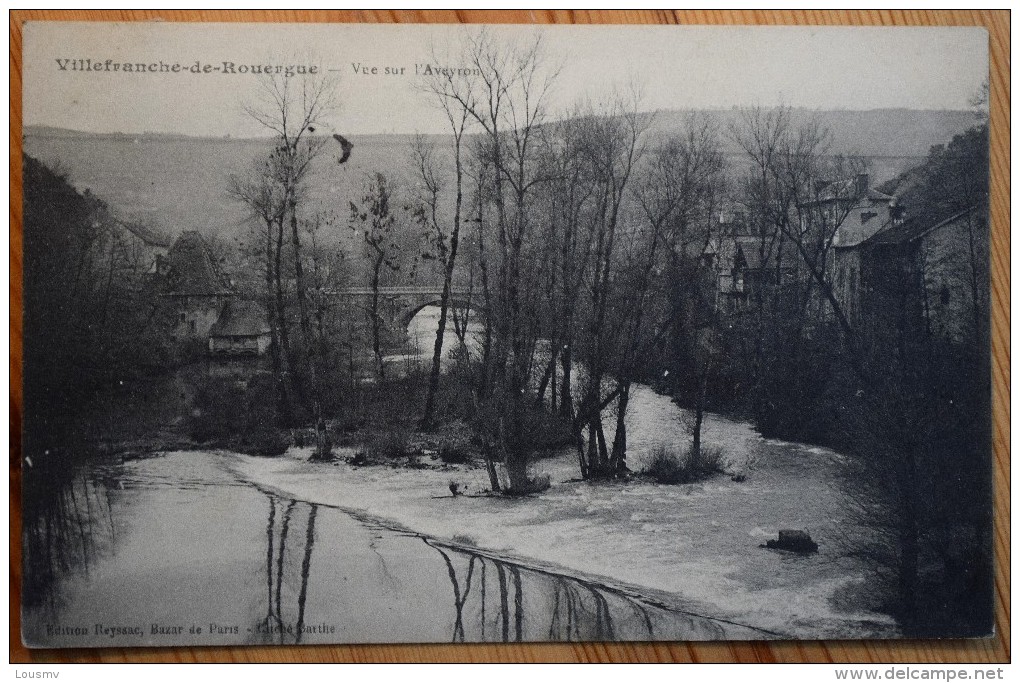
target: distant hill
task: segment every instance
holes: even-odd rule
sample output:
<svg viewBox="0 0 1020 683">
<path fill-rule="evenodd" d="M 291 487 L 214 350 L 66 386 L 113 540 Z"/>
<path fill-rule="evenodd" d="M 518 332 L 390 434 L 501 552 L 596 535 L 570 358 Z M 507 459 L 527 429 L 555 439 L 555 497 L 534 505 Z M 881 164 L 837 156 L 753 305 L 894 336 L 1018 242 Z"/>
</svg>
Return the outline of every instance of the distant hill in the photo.
<svg viewBox="0 0 1020 683">
<path fill-rule="evenodd" d="M 106 133 L 84 132 L 72 129 L 49 126 L 26 126 L 24 136 L 43 137 L 77 138 L 83 136 L 126 139 L 145 138 L 189 139 L 194 137 L 182 134 L 154 132 L 132 133 L 124 133 L 118 132 Z"/>
<path fill-rule="evenodd" d="M 226 194 L 229 176 L 249 169 L 255 157 L 270 145 L 269 139 L 206 138 L 152 133 L 136 134 L 93 134 L 57 128 L 28 126 L 24 132 L 24 151 L 48 165 L 62 170 L 78 190 L 88 189 L 103 198 L 119 216 L 151 225 L 155 230 L 174 236 L 186 230 L 197 230 L 207 235 L 233 236 L 245 230 L 247 218 L 244 208 Z M 793 110 L 796 120 L 816 115 L 831 132 L 834 150 L 871 157 L 873 180 L 876 184 L 890 179 L 922 162 L 932 144 L 943 144 L 976 122 L 970 111 L 922 111 L 895 109 L 861 111 L 813 111 Z M 333 153 L 322 157 L 311 196 L 319 205 L 345 220 L 350 200 L 360 197 L 366 176 L 378 171 L 405 187 L 414 177 L 410 151 L 413 135 L 349 135 L 355 147 L 349 163 L 339 166 Z M 652 129 L 659 133 L 679 129 L 688 111 L 658 111 Z M 739 120 L 739 111 L 732 109 L 702 112 L 715 119 L 723 130 Z M 739 164 L 740 151 L 729 141 L 725 149 L 733 164 Z M 428 136 L 441 148 L 445 148 L 446 136 Z"/>
<path fill-rule="evenodd" d="M 841 153 L 872 157 L 926 157 L 931 145 L 946 143 L 955 135 L 976 124 L 974 113 L 968 110 L 918 110 L 896 109 L 856 110 L 833 110 L 819 111 L 804 109 L 792 109 L 792 119 L 795 125 L 816 117 L 831 135 L 832 149 Z M 669 110 L 656 113 L 652 130 L 670 131 L 682 125 L 690 110 Z M 696 113 L 714 120 L 724 132 L 741 121 L 739 109 L 705 110 Z M 735 144 L 729 141 L 726 145 L 727 152 L 736 153 L 741 152 Z"/>
<path fill-rule="evenodd" d="M 123 218 L 149 224 L 160 231 L 174 236 L 186 230 L 196 230 L 207 235 L 232 236 L 245 227 L 248 218 L 244 207 L 229 196 L 227 191 L 230 174 L 241 174 L 251 167 L 255 158 L 271 147 L 270 139 L 238 139 L 151 135 L 97 135 L 50 129 L 28 128 L 24 136 L 24 152 L 65 174 L 78 190 L 88 189 L 102 198 Z M 355 149 L 350 161 L 342 167 L 336 166 L 334 156 L 327 154 L 320 161 L 312 194 L 325 207 L 346 216 L 350 199 L 358 196 L 367 173 L 379 171 L 393 178 L 404 177 L 410 168 L 408 151 L 412 136 L 351 136 Z"/>
</svg>

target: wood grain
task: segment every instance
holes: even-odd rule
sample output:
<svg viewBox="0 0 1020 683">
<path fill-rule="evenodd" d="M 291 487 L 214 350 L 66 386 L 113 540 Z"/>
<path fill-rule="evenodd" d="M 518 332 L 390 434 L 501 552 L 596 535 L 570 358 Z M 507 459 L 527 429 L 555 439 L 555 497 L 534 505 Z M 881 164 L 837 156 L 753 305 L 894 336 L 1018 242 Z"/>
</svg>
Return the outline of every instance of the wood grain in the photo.
<svg viewBox="0 0 1020 683">
<path fill-rule="evenodd" d="M 10 322 L 10 418 L 10 661 L 15 662 L 664 662 L 741 662 L 900 663 L 1009 662 L 1010 640 L 1009 322 L 1010 274 L 1009 229 L 1009 11 L 872 10 L 834 11 L 795 10 L 625 11 L 544 10 L 528 11 L 267 11 L 17 10 L 10 12 L 10 223 L 11 227 Z M 524 23 L 840 25 L 883 25 L 984 26 L 989 30 L 991 105 L 992 323 L 996 574 L 996 635 L 991 639 L 963 641 L 861 641 L 742 643 L 613 643 L 498 645 L 409 645 L 50 650 L 27 650 L 20 642 L 21 529 L 20 524 L 21 309 L 22 296 L 21 205 L 21 42 L 23 22 L 36 20 L 233 22 Z"/>
</svg>

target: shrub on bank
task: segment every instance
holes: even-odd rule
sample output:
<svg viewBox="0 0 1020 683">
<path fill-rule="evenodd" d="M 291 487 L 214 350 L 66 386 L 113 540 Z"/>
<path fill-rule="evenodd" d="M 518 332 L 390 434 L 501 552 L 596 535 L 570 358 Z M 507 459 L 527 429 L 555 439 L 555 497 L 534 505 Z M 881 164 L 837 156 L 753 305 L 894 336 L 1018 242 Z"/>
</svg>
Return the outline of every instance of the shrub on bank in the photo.
<svg viewBox="0 0 1020 683">
<path fill-rule="evenodd" d="M 652 452 L 651 461 L 643 473 L 661 484 L 675 485 L 692 483 L 725 471 L 725 459 L 722 449 L 712 446 L 702 446 L 697 454 L 691 448 L 681 453 L 664 445 L 658 445 Z"/>
<path fill-rule="evenodd" d="M 458 420 L 441 425 L 436 436 L 438 441 L 437 446 L 438 456 L 443 463 L 450 464 L 463 464 L 472 461 L 477 454 L 477 448 L 473 443 L 474 435 L 470 427 L 464 422 Z"/>
<path fill-rule="evenodd" d="M 291 444 L 291 438 L 278 426 L 278 393 L 272 377 L 265 375 L 255 375 L 246 382 L 224 377 L 206 377 L 196 382 L 191 408 L 185 424 L 188 435 L 198 443 L 227 448 L 254 455 L 281 455 Z"/>
<path fill-rule="evenodd" d="M 570 421 L 561 416 L 552 414 L 545 409 L 535 408 L 530 413 L 528 417 L 531 425 L 531 441 L 534 449 L 538 451 L 559 449 L 575 444 Z"/>
<path fill-rule="evenodd" d="M 290 446 L 291 442 L 286 433 L 274 428 L 267 428 L 242 436 L 234 446 L 234 450 L 251 455 L 266 456 L 275 456 L 282 455 Z"/>
<path fill-rule="evenodd" d="M 415 454 L 411 446 L 409 432 L 398 429 L 394 429 L 373 434 L 364 444 L 358 452 L 366 461 L 392 461 L 411 457 Z"/>
<path fill-rule="evenodd" d="M 206 378 L 195 386 L 191 409 L 186 422 L 187 434 L 198 443 L 205 443 L 227 439 L 236 434 L 241 434 L 246 426 L 244 406 L 244 391 L 236 382 L 225 378 Z"/>
</svg>

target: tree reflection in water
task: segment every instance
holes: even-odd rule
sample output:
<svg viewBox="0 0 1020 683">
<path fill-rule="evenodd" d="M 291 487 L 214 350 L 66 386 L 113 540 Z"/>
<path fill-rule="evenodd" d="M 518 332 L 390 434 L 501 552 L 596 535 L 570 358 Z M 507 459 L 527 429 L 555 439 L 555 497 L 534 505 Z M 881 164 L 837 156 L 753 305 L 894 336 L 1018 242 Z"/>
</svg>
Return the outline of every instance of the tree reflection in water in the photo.
<svg viewBox="0 0 1020 683">
<path fill-rule="evenodd" d="M 56 453 L 23 469 L 24 482 L 22 499 L 23 603 L 26 607 L 58 604 L 60 578 L 72 572 L 89 576 L 94 558 L 113 545 L 115 530 L 108 490 L 101 480 L 102 470 L 64 465 L 67 460 Z"/>
<path fill-rule="evenodd" d="M 45 624 L 91 618 L 143 623 L 158 614 L 181 620 L 235 623 L 250 642 L 292 644 L 311 641 L 432 642 L 449 638 L 456 642 L 582 641 L 587 640 L 700 640 L 769 635 L 675 609 L 652 597 L 502 559 L 484 551 L 382 526 L 341 510 L 287 498 L 224 475 L 217 462 L 204 455 L 174 454 L 127 463 L 120 461 L 39 473 L 26 471 L 24 521 L 24 605 L 29 608 L 22 623 L 39 643 L 53 643 L 43 636 Z M 187 596 L 174 581 L 193 581 L 197 571 L 209 581 L 191 584 Z M 158 559 L 161 571 L 149 571 L 152 559 Z"/>
<path fill-rule="evenodd" d="M 453 597 L 452 642 L 592 641 L 726 638 L 725 624 L 674 609 L 646 598 L 591 581 L 524 566 L 477 551 L 406 532 L 393 537 L 416 539 L 435 552 L 449 579 Z M 254 628 L 260 642 L 293 644 L 302 642 L 317 517 L 320 506 L 265 493 L 269 502 L 265 563 L 266 613 Z M 382 564 L 376 578 L 391 589 L 390 595 L 403 605 L 405 618 L 420 621 L 423 636 L 441 625 L 426 605 L 435 595 L 415 593 L 426 585 L 405 585 L 390 576 L 386 562 L 414 557 L 415 553 L 402 541 L 380 547 L 368 540 L 370 550 Z M 334 563 L 339 559 L 337 547 L 324 550 Z M 364 564 L 357 571 L 370 571 Z M 338 583 L 326 590 L 338 590 Z"/>
<path fill-rule="evenodd" d="M 278 643 L 300 643 L 302 638 L 311 562 L 315 538 L 315 527 L 318 505 L 288 499 L 283 510 L 279 532 L 277 532 L 277 509 L 284 504 L 277 496 L 267 495 L 270 507 L 266 532 L 267 538 L 266 566 L 267 608 L 266 616 L 256 624 L 254 631 L 259 642 Z M 284 599 L 285 585 L 284 578 L 300 556 L 299 573 L 299 586 L 295 596 L 293 589 L 288 591 L 288 597 L 294 600 L 293 607 Z M 288 538 L 293 523 L 304 525 L 303 536 L 299 530 L 298 542 L 303 541 L 303 546 L 297 554 L 288 549 Z M 297 614 L 293 620 L 286 618 L 295 610 Z M 307 510 L 301 522 L 301 513 Z"/>
<path fill-rule="evenodd" d="M 525 567 L 460 547 L 446 546 L 424 537 L 423 541 L 443 558 L 453 590 L 455 615 L 452 638 L 453 642 L 500 640 L 504 642 L 545 640 L 560 641 L 657 639 L 705 634 L 724 637 L 722 625 L 650 602 L 616 589 L 583 580 Z M 496 614 L 486 610 L 488 594 L 492 588 L 487 580 L 489 566 L 495 569 L 498 598 Z"/>
</svg>

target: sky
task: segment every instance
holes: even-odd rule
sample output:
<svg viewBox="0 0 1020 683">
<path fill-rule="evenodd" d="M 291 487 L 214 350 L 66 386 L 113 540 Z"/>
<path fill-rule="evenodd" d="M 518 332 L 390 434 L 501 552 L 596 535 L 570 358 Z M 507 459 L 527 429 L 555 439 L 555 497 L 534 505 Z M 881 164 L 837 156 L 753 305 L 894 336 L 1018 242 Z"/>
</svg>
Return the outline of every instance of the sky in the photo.
<svg viewBox="0 0 1020 683">
<path fill-rule="evenodd" d="M 223 137 L 249 137 L 266 133 L 244 110 L 244 105 L 258 103 L 258 76 L 238 73 L 241 64 L 311 64 L 337 80 L 340 106 L 330 117 L 329 128 L 349 134 L 447 132 L 448 125 L 440 112 L 416 87 L 415 66 L 433 62 L 431 54 L 450 50 L 471 27 L 455 25 L 108 23 L 29 22 L 24 29 L 23 123 L 97 132 L 154 132 Z M 980 28 L 617 26 L 490 26 L 499 40 L 526 40 L 535 32 L 543 32 L 547 65 L 560 67 L 550 101 L 551 111 L 561 112 L 582 97 L 594 97 L 634 80 L 642 86 L 642 109 L 728 108 L 734 106 L 783 104 L 812 109 L 966 109 L 989 72 L 987 32 Z M 126 73 L 112 70 L 119 63 L 155 65 L 180 65 L 179 73 Z M 82 70 L 82 59 L 103 65 L 100 71 Z M 224 62 L 233 63 L 235 73 L 223 73 Z"/>
</svg>

